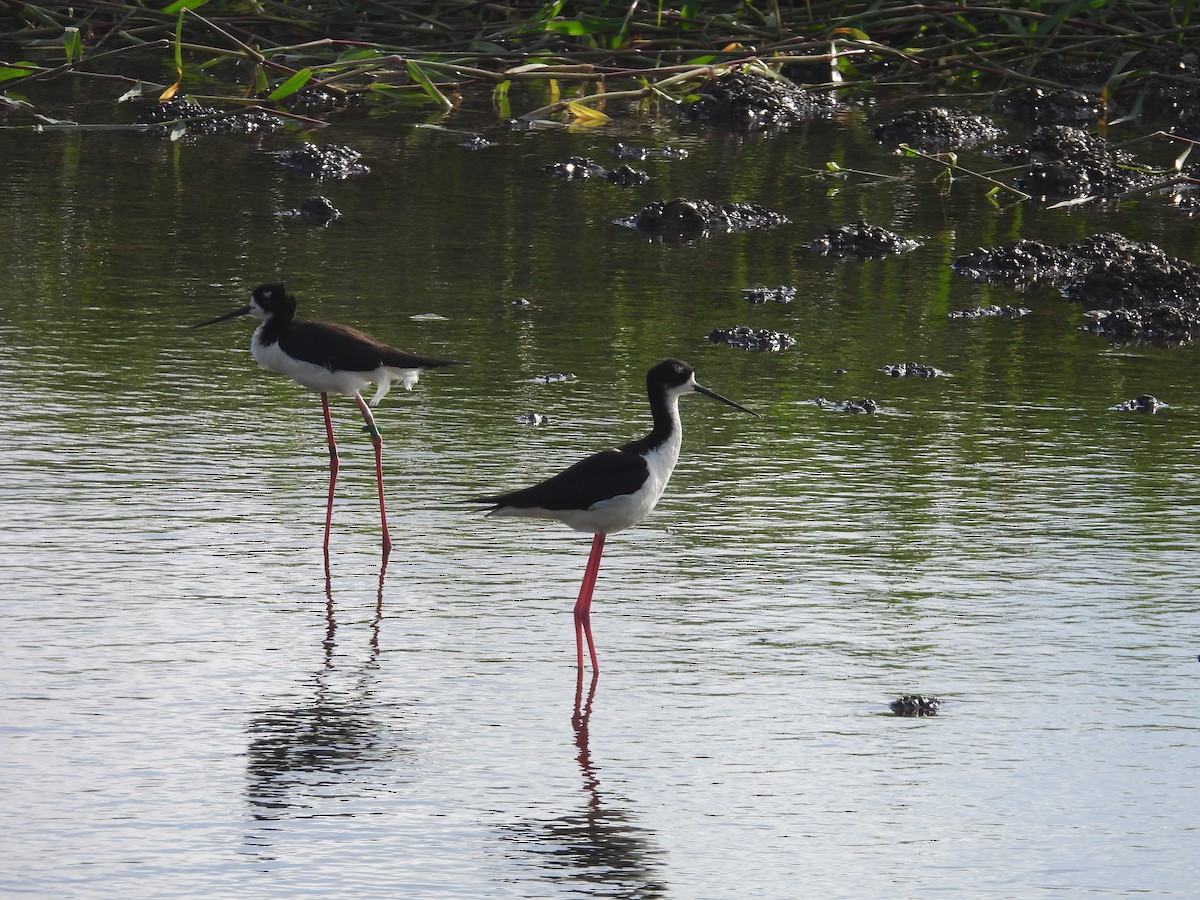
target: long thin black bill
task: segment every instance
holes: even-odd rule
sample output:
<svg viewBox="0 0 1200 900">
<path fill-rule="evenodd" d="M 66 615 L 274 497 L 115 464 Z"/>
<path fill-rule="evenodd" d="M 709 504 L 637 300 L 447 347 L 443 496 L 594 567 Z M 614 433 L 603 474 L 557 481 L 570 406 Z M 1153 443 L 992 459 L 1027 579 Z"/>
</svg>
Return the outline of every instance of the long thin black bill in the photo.
<svg viewBox="0 0 1200 900">
<path fill-rule="evenodd" d="M 695 386 L 696 391 L 756 417 L 760 417 L 759 414 L 697 383 Z"/>
<path fill-rule="evenodd" d="M 233 318 L 249 314 L 251 310 L 250 304 L 210 320 L 192 325 L 191 328 L 196 328 L 203 327 L 227 320 Z"/>
</svg>

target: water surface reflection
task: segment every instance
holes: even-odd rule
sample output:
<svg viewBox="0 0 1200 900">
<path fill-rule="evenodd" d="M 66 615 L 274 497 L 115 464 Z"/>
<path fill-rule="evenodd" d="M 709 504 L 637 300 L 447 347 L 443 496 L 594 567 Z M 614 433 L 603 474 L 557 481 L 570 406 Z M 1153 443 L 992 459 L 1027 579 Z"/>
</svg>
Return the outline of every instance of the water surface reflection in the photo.
<svg viewBox="0 0 1200 900">
<path fill-rule="evenodd" d="M 598 674 L 592 673 L 585 697 L 583 670 L 578 670 L 571 724 L 585 799 L 581 808 L 550 820 L 519 823 L 511 826 L 511 839 L 523 849 L 535 853 L 540 876 L 555 884 L 572 885 L 575 892 L 591 897 L 633 898 L 651 900 L 669 895 L 665 881 L 659 871 L 662 854 L 648 829 L 638 825 L 626 808 L 601 791 L 597 767 L 592 763 L 588 728 L 598 682 Z"/>
<path fill-rule="evenodd" d="M 381 559 L 375 608 L 369 624 L 368 655 L 357 663 L 339 661 L 336 610 L 329 556 L 325 556 L 326 624 L 320 667 L 298 688 L 296 698 L 253 714 L 247 725 L 246 799 L 254 826 L 245 839 L 245 846 L 261 860 L 274 859 L 273 841 L 285 820 L 359 815 L 362 808 L 346 801 L 359 799 L 377 789 L 380 780 L 370 774 L 406 755 L 396 709 L 384 707 L 377 695 L 383 592 L 387 568 L 387 554 Z"/>
</svg>

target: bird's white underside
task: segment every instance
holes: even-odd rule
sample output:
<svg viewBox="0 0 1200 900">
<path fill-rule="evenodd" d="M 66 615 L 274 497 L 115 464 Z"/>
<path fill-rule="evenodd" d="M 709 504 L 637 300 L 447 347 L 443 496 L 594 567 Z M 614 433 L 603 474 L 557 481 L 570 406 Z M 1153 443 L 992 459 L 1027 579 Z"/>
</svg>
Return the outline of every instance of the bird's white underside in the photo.
<svg viewBox="0 0 1200 900">
<path fill-rule="evenodd" d="M 261 325 L 252 338 L 251 347 L 253 357 L 263 368 L 289 377 L 310 390 L 325 393 L 334 393 L 352 397 L 361 392 L 372 383 L 378 385 L 375 394 L 370 401 L 372 406 L 377 405 L 388 393 L 393 381 L 399 381 L 409 391 L 418 383 L 420 369 L 401 369 L 383 366 L 371 371 L 356 372 L 346 371 L 331 371 L 322 366 L 294 359 L 283 352 L 278 343 L 264 344 L 260 339 Z"/>
<path fill-rule="evenodd" d="M 682 436 L 676 411 L 676 425 L 667 441 L 645 456 L 649 474 L 639 491 L 603 500 L 584 510 L 553 510 L 540 508 L 499 507 L 491 515 L 550 519 L 559 521 L 576 531 L 609 534 L 626 529 L 640 522 L 653 510 L 664 493 L 679 456 Z"/>
</svg>

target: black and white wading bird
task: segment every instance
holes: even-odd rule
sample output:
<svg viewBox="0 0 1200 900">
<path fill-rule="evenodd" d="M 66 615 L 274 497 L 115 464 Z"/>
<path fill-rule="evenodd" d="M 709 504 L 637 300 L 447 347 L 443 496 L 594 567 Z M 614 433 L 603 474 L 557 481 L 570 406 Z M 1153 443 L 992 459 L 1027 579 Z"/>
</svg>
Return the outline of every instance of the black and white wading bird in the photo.
<svg viewBox="0 0 1200 900">
<path fill-rule="evenodd" d="M 561 521 L 573 529 L 595 535 L 574 612 L 578 668 L 583 669 L 583 645 L 586 640 L 593 670 L 598 672 L 598 661 L 590 623 L 590 607 L 606 535 L 631 527 L 646 517 L 661 498 L 678 460 L 683 433 L 677 404 L 681 395 L 698 392 L 753 415 L 757 414 L 697 383 L 693 368 L 681 360 L 669 359 L 648 370 L 646 384 L 653 422 L 652 430 L 646 437 L 591 455 L 538 485 L 504 494 L 477 498 L 474 502 L 491 506 L 488 515 L 545 518 Z"/>
<path fill-rule="evenodd" d="M 387 395 L 394 379 L 411 391 L 422 371 L 461 363 L 414 355 L 395 349 L 358 330 L 342 324 L 295 319 L 296 301 L 283 284 L 264 284 L 254 288 L 249 304 L 191 327 L 198 328 L 248 314 L 261 322 L 251 338 L 251 353 L 262 368 L 290 377 L 306 388 L 321 394 L 330 458 L 330 478 L 323 548 L 328 555 L 333 502 L 339 464 L 328 398 L 329 392 L 352 397 L 359 407 L 374 446 L 384 556 L 390 552 L 392 543 L 387 523 L 382 463 L 382 439 L 369 407 L 359 392 L 374 382 L 378 387 L 370 405 L 375 406 Z"/>
</svg>

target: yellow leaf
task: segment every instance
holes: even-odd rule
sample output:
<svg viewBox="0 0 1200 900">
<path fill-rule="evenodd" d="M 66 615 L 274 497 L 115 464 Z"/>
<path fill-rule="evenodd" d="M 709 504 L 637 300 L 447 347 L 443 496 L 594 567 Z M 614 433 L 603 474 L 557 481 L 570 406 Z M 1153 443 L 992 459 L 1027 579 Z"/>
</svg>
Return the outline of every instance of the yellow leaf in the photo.
<svg viewBox="0 0 1200 900">
<path fill-rule="evenodd" d="M 548 84 L 550 92 L 550 105 L 553 105 L 559 102 L 560 98 L 560 91 L 557 79 L 549 79 Z"/>
<path fill-rule="evenodd" d="M 180 87 L 181 83 L 178 81 L 166 88 L 158 98 L 160 102 L 165 102 L 173 98 Z"/>
<path fill-rule="evenodd" d="M 583 124 L 598 125 L 610 121 L 610 117 L 606 114 L 576 101 L 568 101 L 568 109 L 576 121 Z"/>
</svg>

